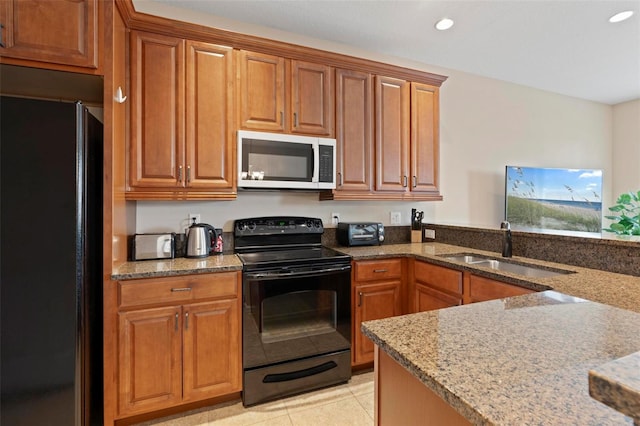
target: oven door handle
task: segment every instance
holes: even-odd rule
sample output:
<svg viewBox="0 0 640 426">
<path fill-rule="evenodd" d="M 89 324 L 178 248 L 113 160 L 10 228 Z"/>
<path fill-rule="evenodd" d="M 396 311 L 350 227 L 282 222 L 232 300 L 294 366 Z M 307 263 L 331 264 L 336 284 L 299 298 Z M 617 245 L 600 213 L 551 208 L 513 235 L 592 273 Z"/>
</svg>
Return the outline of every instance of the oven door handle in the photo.
<svg viewBox="0 0 640 426">
<path fill-rule="evenodd" d="M 344 265 L 346 266 L 331 267 L 319 269 L 306 270 L 300 271 L 292 270 L 289 272 L 263 272 L 245 273 L 244 276 L 250 279 L 276 279 L 296 277 L 326 275 L 351 270 L 351 265 Z"/>
</svg>

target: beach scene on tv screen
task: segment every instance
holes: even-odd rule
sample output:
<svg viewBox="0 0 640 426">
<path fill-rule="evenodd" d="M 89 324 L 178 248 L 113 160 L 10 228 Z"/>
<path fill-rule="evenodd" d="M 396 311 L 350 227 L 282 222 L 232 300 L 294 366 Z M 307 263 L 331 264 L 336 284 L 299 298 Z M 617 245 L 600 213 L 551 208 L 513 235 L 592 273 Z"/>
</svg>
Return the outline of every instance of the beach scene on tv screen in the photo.
<svg viewBox="0 0 640 426">
<path fill-rule="evenodd" d="M 549 230 L 594 233 L 600 233 L 602 228 L 602 170 L 592 169 L 567 169 L 506 166 L 506 220 L 510 222 L 512 229 L 539 231 Z"/>
</svg>

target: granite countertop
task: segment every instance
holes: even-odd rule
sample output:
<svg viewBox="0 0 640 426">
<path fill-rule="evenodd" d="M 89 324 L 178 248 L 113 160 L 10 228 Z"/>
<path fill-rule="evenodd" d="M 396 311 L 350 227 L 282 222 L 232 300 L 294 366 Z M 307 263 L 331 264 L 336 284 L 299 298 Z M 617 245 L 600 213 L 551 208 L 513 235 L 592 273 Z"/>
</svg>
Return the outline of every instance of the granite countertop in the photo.
<svg viewBox="0 0 640 426">
<path fill-rule="evenodd" d="M 525 424 L 569 424 L 591 425 L 630 424 L 633 420 L 590 397 L 587 377 L 590 370 L 608 367 L 604 364 L 640 351 L 640 314 L 551 291 L 544 292 L 367 322 L 361 326 L 364 334 L 474 424 L 508 425 Z"/>
<path fill-rule="evenodd" d="M 601 402 L 635 419 L 636 424 L 640 424 L 640 352 L 638 352 L 610 362 L 589 371 L 589 390 L 592 397 Z"/>
<path fill-rule="evenodd" d="M 178 258 L 163 260 L 156 260 L 134 261 L 124 263 L 113 270 L 111 280 L 125 280 L 143 278 L 163 277 L 180 275 L 236 271 L 242 270 L 242 264 L 238 257 L 234 254 L 223 254 L 201 258 Z"/>
<path fill-rule="evenodd" d="M 443 244 L 435 243 L 417 243 L 345 248 L 340 246 L 337 250 L 351 256 L 356 260 L 362 260 L 404 256 L 426 261 L 446 267 L 473 272 L 474 274 L 518 285 L 539 291 L 551 289 L 566 294 L 617 307 L 634 311 L 640 313 L 640 277 L 615 273 L 515 256 L 506 260 L 510 262 L 521 263 L 547 268 L 575 272 L 544 278 L 527 277 L 504 271 L 498 271 L 478 265 L 469 265 L 462 262 L 448 260 L 440 256 L 461 253 L 471 253 L 489 256 L 501 259 L 501 253 L 490 252 L 458 246 Z"/>
</svg>

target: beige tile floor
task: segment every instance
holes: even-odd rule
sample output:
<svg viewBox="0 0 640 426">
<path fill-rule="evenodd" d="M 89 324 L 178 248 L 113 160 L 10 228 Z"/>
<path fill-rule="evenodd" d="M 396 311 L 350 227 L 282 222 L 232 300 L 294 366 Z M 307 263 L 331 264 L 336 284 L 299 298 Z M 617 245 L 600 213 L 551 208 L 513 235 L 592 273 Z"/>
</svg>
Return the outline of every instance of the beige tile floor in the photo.
<svg viewBox="0 0 640 426">
<path fill-rule="evenodd" d="M 222 426 L 314 426 L 318 425 L 329 426 L 369 426 L 373 425 L 373 372 L 368 371 L 362 373 L 354 374 L 348 383 L 247 408 L 243 408 L 241 401 L 234 401 L 206 409 L 196 410 L 139 424 L 139 426 L 205 426 L 209 425 Z"/>
</svg>

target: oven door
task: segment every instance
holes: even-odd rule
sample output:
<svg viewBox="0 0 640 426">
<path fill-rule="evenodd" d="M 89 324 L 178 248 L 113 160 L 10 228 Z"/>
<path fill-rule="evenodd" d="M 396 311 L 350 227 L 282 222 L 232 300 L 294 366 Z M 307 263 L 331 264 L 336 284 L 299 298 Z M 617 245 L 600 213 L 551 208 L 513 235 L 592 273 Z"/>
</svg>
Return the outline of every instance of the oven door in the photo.
<svg viewBox="0 0 640 426">
<path fill-rule="evenodd" d="M 350 376 L 350 348 L 351 344 L 350 309 L 350 265 L 323 265 L 256 271 L 243 273 L 243 346 L 244 388 L 243 401 L 248 405 L 267 399 L 312 388 L 348 380 Z"/>
<path fill-rule="evenodd" d="M 351 345 L 350 326 L 350 265 L 321 265 L 323 266 L 252 272 L 244 272 L 243 277 L 243 362 L 244 368 L 253 368 L 271 364 L 349 349 Z"/>
</svg>

